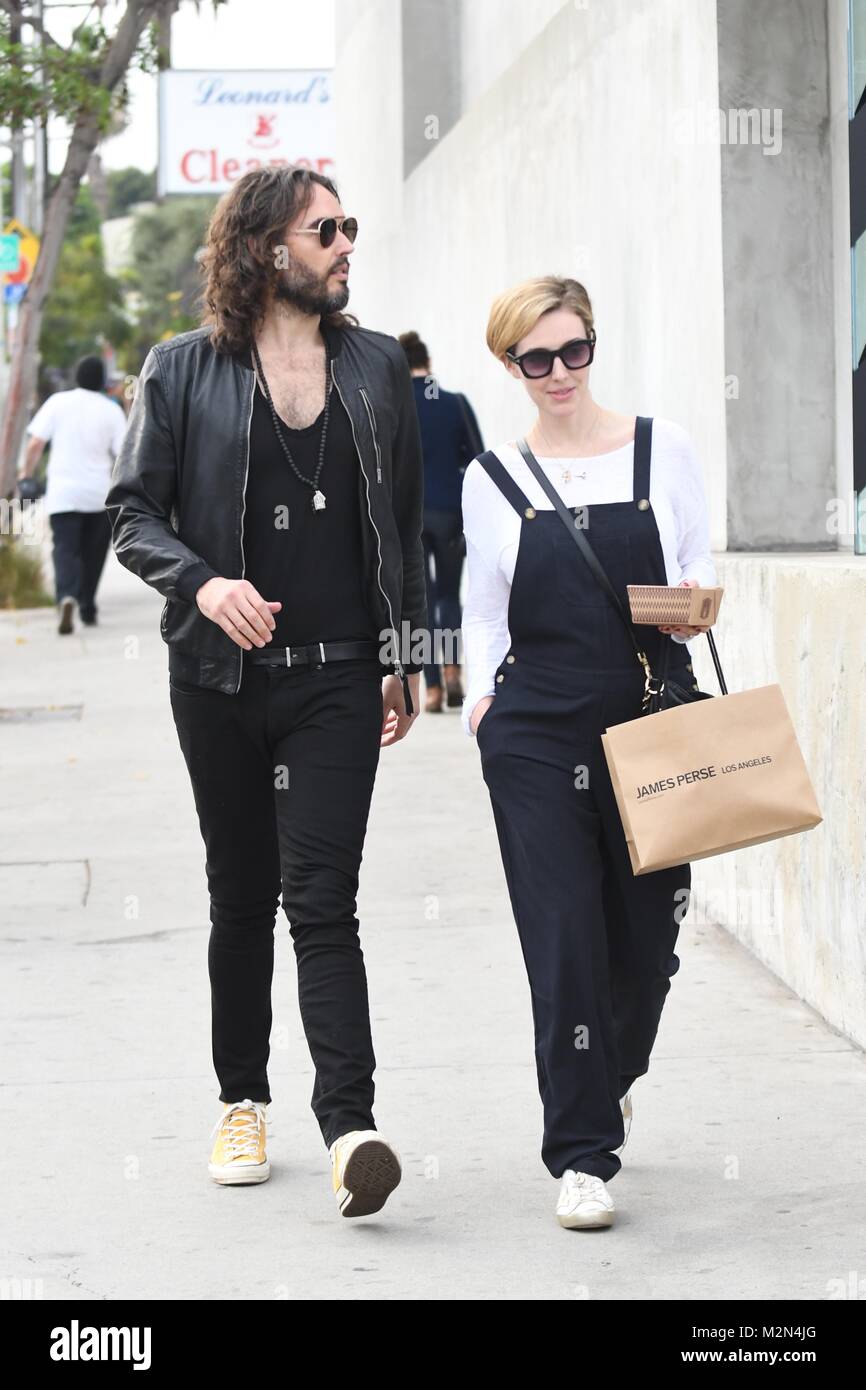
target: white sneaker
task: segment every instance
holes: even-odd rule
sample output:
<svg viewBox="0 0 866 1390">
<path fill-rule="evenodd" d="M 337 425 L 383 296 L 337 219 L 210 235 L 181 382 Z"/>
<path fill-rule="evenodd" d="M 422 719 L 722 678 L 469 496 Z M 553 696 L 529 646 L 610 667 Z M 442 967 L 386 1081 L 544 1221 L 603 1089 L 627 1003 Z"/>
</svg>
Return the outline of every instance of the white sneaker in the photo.
<svg viewBox="0 0 866 1390">
<path fill-rule="evenodd" d="M 329 1148 L 332 1164 L 332 1185 L 341 1214 L 345 1217 L 365 1216 L 380 1210 L 401 1179 L 401 1164 L 397 1151 L 374 1130 L 349 1132 L 339 1137 Z"/>
<path fill-rule="evenodd" d="M 615 1209 L 614 1203 L 604 1182 L 596 1176 L 568 1169 L 563 1175 L 556 1210 L 557 1219 L 560 1225 L 569 1229 L 590 1229 L 607 1227 L 613 1224 Z"/>
<path fill-rule="evenodd" d="M 619 1154 L 624 1148 L 628 1140 L 633 1116 L 631 1093 L 630 1091 L 619 1101 L 624 1123 L 624 1142 L 613 1151 Z"/>
</svg>

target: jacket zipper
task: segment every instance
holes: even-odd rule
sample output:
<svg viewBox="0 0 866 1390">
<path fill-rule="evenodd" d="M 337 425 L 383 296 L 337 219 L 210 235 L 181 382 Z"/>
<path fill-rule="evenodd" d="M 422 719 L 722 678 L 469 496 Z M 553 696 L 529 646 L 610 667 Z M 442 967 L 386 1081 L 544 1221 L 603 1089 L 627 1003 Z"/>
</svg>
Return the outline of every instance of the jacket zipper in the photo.
<svg viewBox="0 0 866 1390">
<path fill-rule="evenodd" d="M 394 647 L 395 655 L 393 665 L 404 689 L 404 699 L 407 715 L 414 712 L 408 685 L 408 680 L 399 657 L 399 641 L 393 617 L 393 611 L 390 599 L 382 583 L 382 561 L 381 538 L 372 514 L 369 480 L 358 443 L 352 416 L 347 407 L 335 373 L 334 384 L 344 409 L 348 417 L 365 484 L 369 520 L 376 535 L 378 556 L 377 583 L 387 605 L 391 629 L 394 639 Z M 378 445 L 374 431 L 374 442 L 378 456 Z M 360 393 L 367 399 L 363 388 L 359 387 Z"/>
<path fill-rule="evenodd" d="M 247 424 L 246 441 L 246 452 L 244 478 L 242 490 L 242 503 L 240 529 L 241 568 L 241 578 L 245 577 L 245 560 L 243 544 L 243 527 L 245 512 L 246 489 L 249 470 L 251 424 L 253 411 L 256 385 L 254 374 L 250 396 L 250 400 Z M 238 677 L 235 695 L 239 692 L 241 686 L 243 669 L 243 647 L 238 647 L 239 659 Z"/>
<path fill-rule="evenodd" d="M 382 479 L 381 464 L 381 459 L 376 430 L 375 418 L 371 403 L 364 388 L 359 386 L 359 390 L 364 400 L 371 426 L 371 430 L 376 451 L 377 467 L 377 482 L 381 483 Z"/>
</svg>

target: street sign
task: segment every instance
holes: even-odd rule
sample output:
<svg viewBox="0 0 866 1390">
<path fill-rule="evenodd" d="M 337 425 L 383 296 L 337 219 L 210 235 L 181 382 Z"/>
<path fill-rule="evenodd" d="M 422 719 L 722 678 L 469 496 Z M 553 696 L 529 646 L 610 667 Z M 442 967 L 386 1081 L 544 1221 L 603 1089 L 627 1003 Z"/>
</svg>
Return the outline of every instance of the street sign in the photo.
<svg viewBox="0 0 866 1390">
<path fill-rule="evenodd" d="M 230 189 L 245 172 L 267 166 L 299 164 L 329 175 L 333 174 L 336 128 L 331 69 L 254 70 L 250 71 L 164 69 L 159 75 L 159 135 L 158 194 L 220 194 Z"/>
<path fill-rule="evenodd" d="M 17 239 L 19 255 L 18 263 L 14 268 L 0 267 L 0 273 L 5 272 L 4 280 L 6 285 L 13 284 L 26 284 L 31 278 L 39 252 L 40 240 L 26 225 L 13 218 L 8 221 L 3 229 L 3 241 L 8 237 Z M 18 302 L 18 300 L 7 300 L 7 302 Z"/>
<path fill-rule="evenodd" d="M 8 283 L 3 286 L 3 295 L 4 303 L 8 305 L 16 305 L 20 303 L 26 295 L 27 289 L 27 284 L 19 283 Z"/>
<path fill-rule="evenodd" d="M 20 258 L 20 238 L 14 234 L 1 234 L 0 239 L 0 273 L 14 273 L 19 270 Z"/>
<path fill-rule="evenodd" d="M 6 224 L 3 229 L 3 234 L 13 234 L 23 239 L 36 239 L 32 230 L 16 218 L 12 218 Z"/>
</svg>

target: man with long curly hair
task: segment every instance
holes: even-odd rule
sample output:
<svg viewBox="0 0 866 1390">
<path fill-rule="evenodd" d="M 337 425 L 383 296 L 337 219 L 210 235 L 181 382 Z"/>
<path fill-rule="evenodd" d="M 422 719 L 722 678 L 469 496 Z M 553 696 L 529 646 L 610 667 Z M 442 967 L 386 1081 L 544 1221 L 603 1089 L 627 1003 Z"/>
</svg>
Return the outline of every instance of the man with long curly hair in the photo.
<svg viewBox="0 0 866 1390">
<path fill-rule="evenodd" d="M 356 914 L 358 876 L 379 750 L 403 739 L 417 716 L 420 663 L 406 660 L 406 641 L 427 628 L 421 535 L 423 476 L 420 435 L 410 373 L 399 341 L 344 314 L 357 221 L 344 215 L 333 183 L 321 174 L 292 165 L 243 175 L 215 209 L 201 260 L 205 278 L 203 327 L 152 348 L 145 361 L 106 502 L 118 559 L 165 597 L 160 629 L 169 649 L 170 701 L 205 843 L 211 926 L 209 945 L 213 1055 L 224 1109 L 215 1126 L 209 1173 L 218 1184 L 256 1184 L 270 1176 L 265 1134 L 275 921 L 280 893 L 294 943 L 302 1019 L 315 1070 L 312 1106 L 331 1156 L 334 1191 L 343 1216 L 378 1211 L 400 1179 L 400 1157 L 376 1132 L 372 1109 L 374 1067 L 366 979 Z"/>
</svg>

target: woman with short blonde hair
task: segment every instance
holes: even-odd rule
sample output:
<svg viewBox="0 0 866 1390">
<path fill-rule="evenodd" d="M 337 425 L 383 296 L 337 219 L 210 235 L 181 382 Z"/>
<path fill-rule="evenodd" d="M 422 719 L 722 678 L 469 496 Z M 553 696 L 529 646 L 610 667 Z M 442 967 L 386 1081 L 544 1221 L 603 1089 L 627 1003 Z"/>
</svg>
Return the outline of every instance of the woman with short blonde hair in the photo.
<svg viewBox="0 0 866 1390">
<path fill-rule="evenodd" d="M 715 584 L 703 483 L 690 437 L 671 420 L 620 414 L 596 404 L 589 387 L 590 369 L 598 341 L 588 291 L 574 279 L 550 276 L 529 280 L 501 294 L 491 307 L 487 347 L 527 392 L 537 416 L 525 439 L 479 455 L 466 469 L 462 496 L 469 583 L 462 627 L 468 678 L 463 727 L 477 739 L 531 990 L 538 1080 L 544 1111 L 543 1162 L 561 1183 L 556 1216 L 564 1227 L 582 1229 L 612 1224 L 615 1209 L 607 1184 L 620 1168 L 634 1080 L 646 1073 L 665 997 L 679 962 L 674 949 L 691 881 L 689 864 L 634 877 L 599 735 L 609 726 L 641 716 L 646 686 L 627 628 L 537 476 L 554 486 L 600 562 L 628 614 L 627 584 Z M 637 629 L 651 668 L 696 690 L 686 640 L 696 628 Z"/>
</svg>

